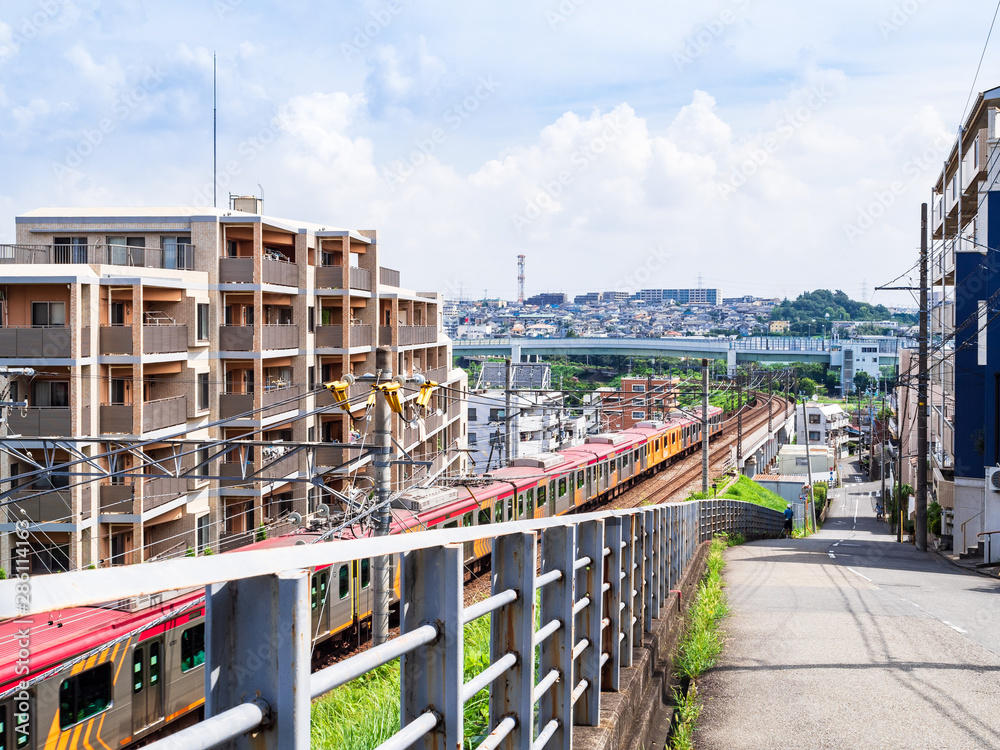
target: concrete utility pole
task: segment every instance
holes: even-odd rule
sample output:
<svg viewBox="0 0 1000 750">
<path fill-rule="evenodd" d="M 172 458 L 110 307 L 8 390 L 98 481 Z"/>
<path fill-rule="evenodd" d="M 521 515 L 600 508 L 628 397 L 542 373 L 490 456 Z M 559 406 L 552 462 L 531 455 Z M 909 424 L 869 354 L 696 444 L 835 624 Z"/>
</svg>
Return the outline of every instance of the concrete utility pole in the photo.
<svg viewBox="0 0 1000 750">
<path fill-rule="evenodd" d="M 926 551 L 927 529 L 927 470 L 928 454 L 927 431 L 928 362 L 928 262 L 927 217 L 927 203 L 921 204 L 920 271 L 919 351 L 917 409 L 918 445 L 918 460 L 917 464 L 915 506 L 916 513 L 915 526 L 915 536 L 916 548 L 921 551 Z"/>
<path fill-rule="evenodd" d="M 702 491 L 707 498 L 709 488 L 709 370 L 708 359 L 702 359 Z"/>
<path fill-rule="evenodd" d="M 885 442 L 887 427 L 887 423 L 883 421 L 880 433 L 880 464 L 881 486 L 880 500 L 883 510 L 883 517 L 887 509 L 887 505 L 885 501 L 886 493 L 886 475 Z M 884 417 L 885 409 L 885 394 L 883 391 L 882 402 L 882 412 Z"/>
<path fill-rule="evenodd" d="M 743 382 L 740 373 L 737 373 L 736 379 L 738 399 L 737 420 L 737 463 L 741 463 L 743 456 L 743 448 L 742 444 L 743 438 L 743 417 L 742 413 L 743 401 Z"/>
<path fill-rule="evenodd" d="M 388 400 L 379 396 L 374 405 L 374 437 L 376 454 L 373 463 L 375 475 L 376 502 L 380 509 L 373 516 L 375 536 L 385 536 L 389 534 L 390 520 L 389 504 L 391 493 L 392 413 Z M 388 640 L 391 584 L 390 577 L 390 557 L 382 555 L 373 559 L 373 644 L 377 646 Z M 379 347 L 376 351 L 376 376 L 379 382 L 387 382 L 392 378 L 391 365 L 391 350 L 387 347 Z"/>
<path fill-rule="evenodd" d="M 509 357 L 505 359 L 505 411 L 504 416 L 505 434 L 505 440 L 504 445 L 506 462 L 509 463 L 512 457 L 511 450 L 511 397 L 512 371 L 511 360 Z"/>
<path fill-rule="evenodd" d="M 806 450 L 807 479 L 809 487 L 809 495 L 807 500 L 806 515 L 806 525 L 808 531 L 809 519 L 811 516 L 814 533 L 818 528 L 815 507 L 812 475 L 811 466 L 811 456 L 806 407 L 806 399 L 803 393 L 802 404 L 802 411 L 804 442 Z"/>
</svg>

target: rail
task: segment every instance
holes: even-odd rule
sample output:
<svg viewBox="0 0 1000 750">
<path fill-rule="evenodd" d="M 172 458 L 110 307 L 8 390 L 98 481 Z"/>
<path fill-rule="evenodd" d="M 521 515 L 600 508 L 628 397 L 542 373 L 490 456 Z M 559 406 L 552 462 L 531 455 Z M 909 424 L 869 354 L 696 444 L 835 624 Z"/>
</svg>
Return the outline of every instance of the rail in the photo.
<svg viewBox="0 0 1000 750">
<path fill-rule="evenodd" d="M 381 747 L 461 747 L 464 741 L 463 706 L 476 692 L 489 687 L 489 735 L 477 748 L 570 748 L 574 725 L 598 726 L 603 692 L 618 691 L 621 669 L 633 666 L 633 653 L 669 601 L 700 544 L 720 532 L 738 532 L 749 538 L 779 534 L 783 517 L 776 511 L 732 500 L 704 500 L 687 503 L 393 536 L 284 547 L 31 578 L 26 596 L 19 581 L 0 581 L 0 617 L 22 616 L 179 589 L 206 587 L 206 675 L 210 675 L 203 722 L 147 746 L 159 750 L 213 747 L 226 741 L 239 748 L 303 748 L 309 745 L 310 700 L 399 657 L 401 674 L 401 730 Z M 311 674 L 310 568 L 380 555 L 401 555 L 400 637 Z M 463 543 L 491 539 L 494 561 L 491 597 L 465 608 L 463 598 Z M 492 663 L 467 681 L 463 680 L 463 625 L 489 615 Z"/>
</svg>

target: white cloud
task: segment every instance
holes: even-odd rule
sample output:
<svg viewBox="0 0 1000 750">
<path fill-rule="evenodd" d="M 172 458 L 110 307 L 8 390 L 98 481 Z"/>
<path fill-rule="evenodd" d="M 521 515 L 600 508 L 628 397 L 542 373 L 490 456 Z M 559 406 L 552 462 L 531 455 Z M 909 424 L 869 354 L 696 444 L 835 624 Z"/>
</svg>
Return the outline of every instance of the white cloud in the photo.
<svg viewBox="0 0 1000 750">
<path fill-rule="evenodd" d="M 125 82 L 125 76 L 117 56 L 113 54 L 108 54 L 104 63 L 97 62 L 82 42 L 74 45 L 67 50 L 64 55 L 65 59 L 72 64 L 82 78 L 96 85 L 112 90 L 123 86 Z"/>
</svg>

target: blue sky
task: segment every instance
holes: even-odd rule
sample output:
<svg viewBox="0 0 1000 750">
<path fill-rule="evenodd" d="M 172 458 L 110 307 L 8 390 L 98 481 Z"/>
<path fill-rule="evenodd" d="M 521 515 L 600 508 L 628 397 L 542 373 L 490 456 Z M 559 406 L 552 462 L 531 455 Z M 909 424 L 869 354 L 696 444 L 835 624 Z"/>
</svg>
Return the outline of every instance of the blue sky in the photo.
<svg viewBox="0 0 1000 750">
<path fill-rule="evenodd" d="M 783 0 L 655 1 L 557 0 L 431 3 L 412 0 L 341 2 L 222 0 L 185 1 L 8 0 L 0 11 L 0 155 L 6 178 L 0 186 L 0 242 L 13 240 L 13 216 L 40 206 L 212 205 L 212 53 L 218 54 L 220 195 L 265 191 L 265 213 L 333 225 L 379 229 L 384 264 L 402 270 L 405 285 L 469 296 L 515 294 L 516 254 L 527 255 L 528 290 L 569 292 L 677 286 L 719 285 L 725 294 L 792 295 L 806 288 L 837 287 L 856 297 L 910 266 L 916 255 L 919 213 L 956 131 L 995 5 L 992 0 L 805 3 Z M 988 50 L 976 91 L 997 85 L 997 44 Z M 885 293 L 874 301 L 902 301 Z"/>
</svg>

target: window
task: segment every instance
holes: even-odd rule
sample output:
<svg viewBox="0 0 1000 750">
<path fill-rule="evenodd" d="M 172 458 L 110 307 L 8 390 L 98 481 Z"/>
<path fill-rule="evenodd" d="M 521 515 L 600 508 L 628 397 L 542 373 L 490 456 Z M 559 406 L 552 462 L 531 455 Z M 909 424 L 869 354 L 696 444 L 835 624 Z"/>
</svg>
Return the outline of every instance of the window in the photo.
<svg viewBox="0 0 1000 750">
<path fill-rule="evenodd" d="M 798 466 L 807 466 L 807 459 L 804 457 L 796 457 L 795 460 L 795 465 Z"/>
<path fill-rule="evenodd" d="M 31 405 L 37 407 L 69 407 L 69 383 L 60 381 L 36 381 L 31 384 Z"/>
<path fill-rule="evenodd" d="M 138 694 L 142 692 L 144 684 L 143 682 L 144 662 L 144 648 L 135 648 L 133 652 L 133 676 L 132 680 L 133 688 L 133 694 Z"/>
<path fill-rule="evenodd" d="M 503 521 L 503 505 L 502 501 L 498 499 L 495 503 L 494 508 L 494 522 L 499 523 Z"/>
<path fill-rule="evenodd" d="M 473 515 L 471 511 L 463 515 L 462 522 L 462 527 L 469 527 L 473 526 Z"/>
<path fill-rule="evenodd" d="M 160 240 L 162 255 L 162 267 L 168 269 L 193 269 L 193 254 L 190 246 L 191 240 L 190 236 L 162 236 Z"/>
<path fill-rule="evenodd" d="M 521 518 L 524 516 L 525 502 L 524 493 L 519 493 L 517 497 L 518 502 L 517 507 L 517 518 Z"/>
<path fill-rule="evenodd" d="M 207 341 L 209 338 L 209 305 L 205 303 L 198 303 L 196 311 L 196 333 L 198 341 Z"/>
<path fill-rule="evenodd" d="M 473 422 L 477 421 L 477 410 L 474 408 L 468 408 L 468 422 Z"/>
<path fill-rule="evenodd" d="M 141 236 L 127 237 L 109 237 L 106 240 L 108 256 L 108 262 L 113 265 L 125 265 L 144 266 L 144 256 L 145 238 Z"/>
<path fill-rule="evenodd" d="M 361 559 L 361 584 L 362 588 L 367 588 L 370 583 L 370 559 Z"/>
<path fill-rule="evenodd" d="M 42 301 L 42 302 L 31 302 L 32 322 L 32 327 L 46 327 L 65 326 L 66 322 L 65 313 L 65 302 L 54 302 Z"/>
<path fill-rule="evenodd" d="M 484 506 L 479 510 L 478 523 L 480 525 L 484 525 L 489 524 L 490 520 L 490 510 L 488 506 Z"/>
<path fill-rule="evenodd" d="M 811 431 L 807 434 L 809 434 L 809 441 L 812 442 L 821 441 L 821 433 L 817 431 Z"/>
<path fill-rule="evenodd" d="M 315 333 L 315 308 L 311 306 L 307 308 L 307 328 L 309 333 Z"/>
<path fill-rule="evenodd" d="M 155 641 L 149 645 L 149 684 L 152 688 L 160 682 L 161 662 L 161 642 Z"/>
<path fill-rule="evenodd" d="M 469 445 L 476 445 L 478 442 L 478 435 L 471 431 L 468 435 L 468 441 Z"/>
<path fill-rule="evenodd" d="M 349 593 L 349 574 L 348 565 L 345 564 L 340 566 L 338 577 L 338 595 L 339 599 L 345 599 Z"/>
<path fill-rule="evenodd" d="M 504 409 L 496 408 L 490 408 L 490 414 L 489 421 L 493 422 L 498 421 L 504 419 Z"/>
<path fill-rule="evenodd" d="M 310 366 L 308 369 L 308 388 L 311 392 L 316 386 L 315 371 L 315 366 Z"/>
<path fill-rule="evenodd" d="M 632 387 L 632 392 L 645 392 L 645 385 L 637 384 L 633 384 Z"/>
<path fill-rule="evenodd" d="M 328 571 L 323 571 L 313 575 L 312 579 L 311 596 L 311 607 L 314 611 L 321 607 L 325 604 L 328 581 Z"/>
<path fill-rule="evenodd" d="M 529 489 L 526 493 L 526 497 L 527 517 L 529 518 L 533 517 L 534 513 L 534 489 Z"/>
<path fill-rule="evenodd" d="M 202 623 L 184 630 L 181 636 L 181 672 L 187 672 L 203 664 L 205 660 L 205 624 Z"/>
<path fill-rule="evenodd" d="M 60 686 L 59 695 L 60 706 L 59 717 L 60 729 L 65 729 L 100 713 L 111 706 L 112 690 L 112 663 L 108 662 L 63 681 Z"/>
<path fill-rule="evenodd" d="M 538 487 L 537 500 L 538 500 L 537 505 L 540 508 L 544 507 L 547 501 L 546 494 L 546 487 L 542 485 Z"/>
<path fill-rule="evenodd" d="M 86 237 L 56 237 L 54 240 L 54 263 L 88 263 L 88 246 Z"/>
<path fill-rule="evenodd" d="M 209 407 L 209 373 L 197 373 L 197 384 L 198 390 L 197 394 L 198 410 L 207 410 Z"/>
<path fill-rule="evenodd" d="M 810 414 L 808 420 L 810 424 L 820 424 L 821 418 L 819 414 Z"/>
<path fill-rule="evenodd" d="M 196 538 L 197 554 L 203 554 L 207 548 L 208 550 L 210 537 L 209 535 L 210 521 L 210 516 L 207 514 L 196 519 Z"/>
</svg>

